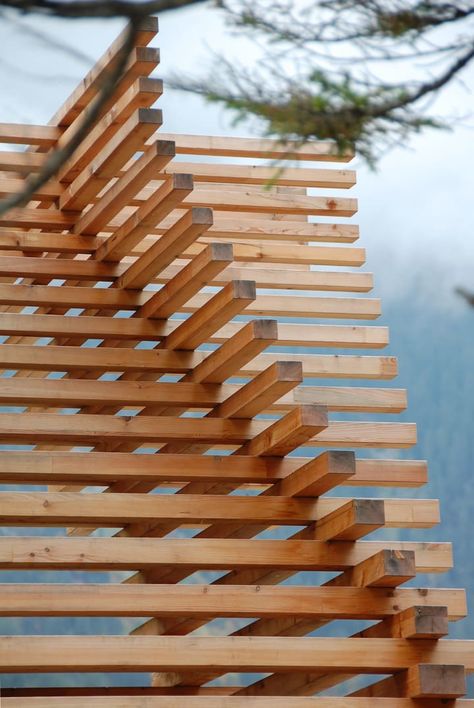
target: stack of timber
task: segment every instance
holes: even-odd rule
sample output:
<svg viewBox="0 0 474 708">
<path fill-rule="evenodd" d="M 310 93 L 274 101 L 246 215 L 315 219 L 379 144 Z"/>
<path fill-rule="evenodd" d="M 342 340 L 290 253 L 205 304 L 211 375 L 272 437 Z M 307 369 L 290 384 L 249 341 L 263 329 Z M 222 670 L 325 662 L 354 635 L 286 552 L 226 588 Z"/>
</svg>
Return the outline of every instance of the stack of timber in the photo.
<svg viewBox="0 0 474 708">
<path fill-rule="evenodd" d="M 356 182 L 349 155 L 337 155 L 330 143 L 316 142 L 298 148 L 266 140 L 162 134 L 159 79 L 149 77 L 158 63 L 158 50 L 147 46 L 158 30 L 153 17 L 141 26 L 123 79 L 87 137 L 55 178 L 39 189 L 25 208 L 11 210 L 0 217 L 0 367 L 0 445 L 0 519 L 5 528 L 0 540 L 0 612 L 3 617 L 37 617 L 42 635 L 1 637 L 2 708 L 109 708 L 363 708 L 473 707 L 465 695 L 465 673 L 474 671 L 473 642 L 447 639 L 448 623 L 466 615 L 464 590 L 402 586 L 420 573 L 443 573 L 453 566 L 450 543 L 394 541 L 382 529 L 425 529 L 439 523 L 438 500 L 397 498 L 389 488 L 418 488 L 426 482 L 426 462 L 399 458 L 389 451 L 416 443 L 414 424 L 375 420 L 373 414 L 398 414 L 406 408 L 406 392 L 383 384 L 397 375 L 396 358 L 382 354 L 388 342 L 387 328 L 370 323 L 380 315 L 380 301 L 370 297 L 372 275 L 356 270 L 366 258 L 351 220 L 357 202 L 343 193 Z M 1 124 L 0 141 L 28 147 L 0 152 L 0 195 L 17 192 L 28 175 L 38 172 L 47 155 L 70 138 L 121 49 L 119 37 L 46 126 Z M 130 635 L 49 635 L 50 617 L 135 618 Z M 89 673 L 149 674 L 149 685 L 93 686 Z M 34 688 L 35 680 L 15 688 L 14 674 L 50 673 L 49 688 Z M 362 621 L 358 633 L 330 638 L 334 621 Z M 357 488 L 387 487 L 387 498 L 358 496 Z M 312 584 L 297 583 L 301 571 L 312 571 Z M 97 570 L 104 582 L 87 582 Z M 319 696 L 329 688 L 340 697 Z"/>
</svg>

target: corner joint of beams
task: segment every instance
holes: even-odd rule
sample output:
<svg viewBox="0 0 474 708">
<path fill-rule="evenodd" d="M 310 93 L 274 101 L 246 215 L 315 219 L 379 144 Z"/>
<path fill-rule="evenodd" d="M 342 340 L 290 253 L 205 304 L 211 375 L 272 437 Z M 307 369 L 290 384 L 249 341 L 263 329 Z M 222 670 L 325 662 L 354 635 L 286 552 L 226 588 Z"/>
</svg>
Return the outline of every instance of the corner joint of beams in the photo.
<svg viewBox="0 0 474 708">
<path fill-rule="evenodd" d="M 461 665 L 439 664 L 428 664 L 422 663 L 411 667 L 401 674 L 399 681 L 403 694 L 411 698 L 429 698 L 452 699 L 464 696 L 466 692 L 465 666 Z"/>
<path fill-rule="evenodd" d="M 307 497 L 316 497 L 320 496 L 354 476 L 356 471 L 355 454 L 351 451 L 326 451 L 300 467 L 278 483 L 279 493 L 284 496 Z"/>
</svg>

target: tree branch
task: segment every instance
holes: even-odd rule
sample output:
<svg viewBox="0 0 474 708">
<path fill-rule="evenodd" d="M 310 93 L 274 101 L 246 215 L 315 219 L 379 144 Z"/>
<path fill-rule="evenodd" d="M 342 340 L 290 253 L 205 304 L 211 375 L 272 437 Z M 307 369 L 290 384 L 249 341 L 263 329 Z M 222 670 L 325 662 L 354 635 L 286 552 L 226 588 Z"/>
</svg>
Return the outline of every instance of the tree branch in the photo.
<svg viewBox="0 0 474 708">
<path fill-rule="evenodd" d="M 100 90 L 92 104 L 85 112 L 82 120 L 76 131 L 68 142 L 61 148 L 56 149 L 48 155 L 40 171 L 33 176 L 26 179 L 24 189 L 0 201 L 0 216 L 12 208 L 24 206 L 32 199 L 35 192 L 52 178 L 59 171 L 80 145 L 98 118 L 104 106 L 113 93 L 124 72 L 136 38 L 138 24 L 138 20 L 132 19 L 129 24 L 125 38 L 112 71 L 105 77 Z"/>
<path fill-rule="evenodd" d="M 74 19 L 79 18 L 100 18 L 125 17 L 138 20 L 145 16 L 193 4 L 201 3 L 206 0 L 144 0 L 135 2 L 130 0 L 7 0 L 0 0 L 0 6 L 8 7 L 24 13 L 34 12 L 58 17 Z"/>
</svg>

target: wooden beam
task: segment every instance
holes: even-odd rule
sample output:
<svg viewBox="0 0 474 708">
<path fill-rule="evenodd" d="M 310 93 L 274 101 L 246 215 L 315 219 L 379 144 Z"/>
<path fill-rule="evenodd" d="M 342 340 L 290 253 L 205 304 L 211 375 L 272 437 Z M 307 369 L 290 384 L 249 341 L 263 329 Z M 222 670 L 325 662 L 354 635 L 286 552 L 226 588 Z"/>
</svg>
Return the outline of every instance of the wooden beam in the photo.
<svg viewBox="0 0 474 708">
<path fill-rule="evenodd" d="M 347 189 L 353 187 L 356 182 L 356 174 L 354 170 L 338 169 L 321 169 L 285 166 L 279 169 L 273 166 L 249 165 L 192 162 L 186 163 L 172 163 L 164 170 L 164 174 L 171 174 L 180 168 L 192 174 L 197 182 L 211 183 L 244 184 L 289 186 L 315 188 L 336 188 Z"/>
<path fill-rule="evenodd" d="M 385 526 L 385 500 L 378 499 L 370 500 L 366 499 L 360 500 L 352 499 L 342 506 L 324 516 L 316 523 L 315 532 L 315 538 L 322 540 L 340 540 L 353 541 Z"/>
<path fill-rule="evenodd" d="M 62 185 L 71 183 L 79 176 L 81 172 L 94 162 L 103 150 L 107 149 L 108 144 L 123 125 L 137 109 L 151 107 L 163 92 L 163 82 L 159 79 L 154 79 L 142 76 L 136 79 L 123 95 L 119 97 L 89 131 L 74 154 L 58 172 L 58 177 Z M 77 129 L 76 121 L 63 131 L 56 146 L 61 149 L 70 141 Z M 165 167 L 166 162 L 162 162 L 160 166 Z M 143 182 L 143 188 L 147 182 Z"/>
<path fill-rule="evenodd" d="M 395 676 L 387 678 L 351 694 L 351 700 L 353 695 L 360 698 L 369 696 L 371 701 L 378 696 L 401 695 L 407 696 L 415 701 L 420 699 L 424 705 L 429 699 L 429 706 L 437 698 L 446 705 L 449 700 L 457 698 L 466 694 L 465 665 L 456 664 L 419 663 L 414 665 L 405 671 L 398 672 Z M 461 701 L 455 700 L 456 708 Z"/>
<path fill-rule="evenodd" d="M 250 419 L 271 407 L 273 403 L 286 393 L 294 389 L 303 379 L 302 365 L 297 362 L 276 362 L 230 395 L 225 397 L 223 401 L 211 411 L 208 415 L 212 417 Z M 220 389 L 224 388 L 221 383 Z"/>
<path fill-rule="evenodd" d="M 303 464 L 278 483 L 274 493 L 284 496 L 293 497 L 317 497 L 337 486 L 344 483 L 356 474 L 356 462 L 354 453 L 343 451 L 328 451 Z"/>
<path fill-rule="evenodd" d="M 194 366 L 188 373 L 189 380 L 202 383 L 222 383 L 228 378 L 238 373 L 240 369 L 251 361 L 269 346 L 277 341 L 279 337 L 277 324 L 275 320 L 255 320 L 247 323 L 231 337 L 222 343 L 220 347 L 209 354 L 199 363 Z"/>
<path fill-rule="evenodd" d="M 103 55 L 94 65 L 87 75 L 78 85 L 50 121 L 50 125 L 64 127 L 69 125 L 81 114 L 83 110 L 98 91 L 104 78 L 109 72 L 122 48 L 127 30 L 126 28 L 117 38 Z M 143 48 L 155 37 L 158 31 L 158 21 L 156 17 L 151 16 L 141 19 L 135 39 L 136 46 Z M 125 89 L 122 84 L 114 94 L 115 98 Z"/>
<path fill-rule="evenodd" d="M 321 406 L 314 406 L 301 405 L 271 425 L 240 448 L 236 454 L 283 457 L 291 451 L 304 444 L 310 439 L 328 427 L 327 410 Z"/>
<path fill-rule="evenodd" d="M 116 132 L 107 145 L 95 159 L 92 174 L 88 168 L 84 169 L 71 184 L 66 187 L 59 200 L 60 210 L 82 210 L 101 191 L 114 176 L 117 170 L 121 168 L 143 145 L 143 140 L 151 136 L 162 123 L 162 114 L 160 110 L 147 108 L 141 108 L 134 112 L 122 127 Z"/>
<path fill-rule="evenodd" d="M 6 123 L 0 123 L 0 143 L 7 143 L 29 145 L 34 145 L 44 148 L 50 148 L 55 144 L 61 133 L 61 132 L 56 126 L 48 126 L 24 124 Z"/>
<path fill-rule="evenodd" d="M 183 201 L 184 197 L 192 192 L 193 186 L 192 175 L 178 173 L 173 175 L 171 179 L 164 182 L 161 187 L 157 190 L 134 212 L 128 218 L 97 250 L 93 258 L 98 261 L 119 261 L 147 235 L 150 228 L 158 224 L 178 206 Z M 173 243 L 176 236 L 176 229 L 171 228 L 161 247 L 170 247 L 170 239 Z"/>
<path fill-rule="evenodd" d="M 201 308 L 194 313 L 187 319 L 177 325 L 159 346 L 171 350 L 193 350 L 210 339 L 214 333 L 227 324 L 234 316 L 239 314 L 244 310 L 248 303 L 253 301 L 256 296 L 256 287 L 254 281 L 232 281 L 215 295 Z"/>
<path fill-rule="evenodd" d="M 239 454 L 281 456 L 301 445 L 312 447 L 384 447 L 388 448 L 409 447 L 416 443 L 416 432 L 414 424 L 395 423 L 335 422 L 327 424 L 326 409 L 318 406 L 299 406 L 273 424 L 269 421 L 254 420 L 250 421 L 209 418 L 194 419 L 169 416 L 150 416 L 142 415 L 133 417 L 91 414 L 79 414 L 58 415 L 50 413 L 26 413 L 20 414 L 0 413 L 0 440 L 10 443 L 60 441 L 64 444 L 81 441 L 110 442 L 142 441 L 169 442 L 181 439 L 201 443 L 208 443 L 218 448 L 241 445 Z"/>
<path fill-rule="evenodd" d="M 338 456 L 349 457 L 353 453 L 337 452 L 323 453 L 313 460 L 309 458 L 273 458 L 242 456 L 197 455 L 193 454 L 168 455 L 112 453 L 93 452 L 87 453 L 54 451 L 42 452 L 3 451 L 0 460 L 0 480 L 2 484 L 45 484 L 49 483 L 109 485 L 117 481 L 154 483 L 155 486 L 169 482 L 179 486 L 179 482 L 226 482 L 242 484 L 265 484 L 280 483 L 279 489 L 282 496 L 318 496 L 326 491 L 326 459 L 330 458 L 328 483 L 332 484 L 334 471 L 331 467 L 332 460 Z M 348 486 L 422 486 L 427 466 L 423 461 L 407 460 L 377 460 L 377 466 L 373 467 L 371 459 L 356 459 L 354 475 L 347 479 L 343 467 L 339 473 L 345 477 L 339 483 Z"/>
<path fill-rule="evenodd" d="M 173 348 L 172 343 L 178 341 L 176 332 L 184 325 L 178 320 L 167 321 L 137 318 L 116 318 L 101 316 L 88 316 L 68 317 L 52 314 L 32 314 L 0 313 L 0 334 L 8 336 L 53 337 L 67 336 L 71 337 L 123 339 L 142 340 L 154 340 L 166 338 L 168 348 Z M 386 327 L 284 324 L 279 326 L 279 345 L 354 348 L 381 348 L 386 346 L 388 336 Z M 232 292 L 236 294 L 235 300 L 241 300 L 247 303 L 254 298 L 254 285 L 234 285 L 234 283 L 248 283 L 252 281 L 231 281 L 219 294 L 221 298 L 211 300 L 191 317 L 201 317 L 215 308 L 218 301 L 227 299 Z M 246 323 L 238 322 L 229 322 L 218 329 L 206 340 L 213 343 L 223 343 L 244 327 Z M 182 334 L 186 330 L 181 330 L 180 339 Z"/>
<path fill-rule="evenodd" d="M 196 567 L 219 570 L 243 569 L 325 570 L 334 571 L 352 568 L 376 553 L 387 548 L 387 542 L 366 541 L 330 543 L 312 540 L 247 540 L 225 539 L 183 539 L 127 538 L 86 538 L 26 537 L 0 537 L 0 568 L 4 570 L 49 569 L 129 570 L 163 568 L 175 564 L 179 570 Z M 451 544 L 445 543 L 390 542 L 393 553 L 400 551 L 415 551 L 417 572 L 444 572 L 452 567 Z"/>
<path fill-rule="evenodd" d="M 339 155 L 333 142 L 326 141 L 308 142 L 303 146 L 290 142 L 280 144 L 274 140 L 268 140 L 256 138 L 236 138 L 196 135 L 172 134 L 166 134 L 163 139 L 172 139 L 176 141 L 178 154 L 189 154 L 238 157 L 248 157 L 270 159 L 279 159 L 321 161 L 341 161 L 346 162 L 352 160 L 353 154 Z"/>
<path fill-rule="evenodd" d="M 125 309 L 135 311 L 139 317 L 152 316 L 159 319 L 161 315 L 146 315 L 168 295 L 171 288 L 177 290 L 176 295 L 163 311 L 193 313 L 211 299 L 211 293 L 199 293 L 200 289 L 211 282 L 232 260 L 232 246 L 228 243 L 212 243 L 180 270 L 158 292 L 140 291 L 120 291 L 114 288 L 81 287 L 10 284 L 0 284 L 0 305 L 29 306 L 45 306 L 78 307 L 117 310 Z M 380 303 L 378 299 L 358 298 L 298 297 L 292 298 L 276 295 L 257 295 L 256 299 L 247 308 L 247 315 L 266 317 L 282 316 L 307 318 L 309 312 L 313 317 L 328 318 L 375 319 L 380 315 Z"/>
<path fill-rule="evenodd" d="M 152 281 L 158 273 L 171 264 L 187 246 L 204 233 L 212 223 L 213 219 L 211 210 L 206 208 L 192 208 L 187 212 L 161 237 L 159 241 L 142 254 L 118 279 L 114 285 L 119 289 L 140 289 Z"/>
<path fill-rule="evenodd" d="M 178 311 L 185 311 L 184 306 L 196 294 L 214 277 L 229 264 L 233 261 L 233 249 L 231 244 L 223 243 L 214 243 L 208 245 L 201 253 L 196 256 L 172 279 L 160 290 L 152 295 L 137 311 L 137 316 L 144 318 L 166 318 Z M 207 301 L 211 297 L 205 297 Z"/>
<path fill-rule="evenodd" d="M 74 687 L 75 696 L 66 688 L 47 689 L 43 688 L 31 689 L 3 689 L 4 708 L 25 708 L 25 705 L 32 708 L 82 708 L 86 696 L 89 708 L 116 708 L 119 695 L 121 708 L 247 708 L 249 698 L 227 695 L 223 692 L 232 693 L 232 687 L 191 688 L 162 688 L 132 687 L 94 687 L 88 688 Z M 366 698 L 273 696 L 252 698 L 252 705 L 256 708 L 367 708 Z M 370 705 L 376 708 L 420 708 L 420 702 L 410 698 L 373 698 Z M 431 699 L 429 708 L 454 708 L 448 705 L 445 699 Z M 455 704 L 455 708 L 473 708 L 474 699 L 458 700 Z M 23 696 L 28 696 L 26 705 Z"/>
<path fill-rule="evenodd" d="M 272 523 L 279 525 L 305 525 L 315 521 L 314 538 L 320 540 L 354 540 L 381 526 L 384 504 L 388 509 L 387 516 L 391 517 L 386 527 L 430 527 L 439 522 L 438 507 L 436 500 L 384 500 L 323 498 L 317 501 L 313 499 L 261 495 L 254 497 L 244 495 L 154 494 L 92 494 L 68 492 L 0 492 L 0 519 L 5 526 L 28 525 L 64 526 L 72 523 L 116 527 L 138 522 L 187 523 L 198 525 L 227 521 L 245 524 Z M 348 507 L 355 509 L 349 514 Z"/>
<path fill-rule="evenodd" d="M 175 154 L 174 142 L 157 140 L 136 160 L 123 177 L 110 187 L 104 195 L 84 214 L 78 220 L 72 229 L 75 234 L 97 234 L 127 203 L 131 195 L 135 195 L 148 181 L 150 173 L 168 164 Z"/>
<path fill-rule="evenodd" d="M 430 607 L 415 605 L 413 607 L 401 609 L 394 619 L 393 625 L 392 636 L 398 636 L 413 639 L 439 639 L 449 633 L 448 619 L 448 611 L 446 606 L 440 605 L 434 605 Z"/>
<path fill-rule="evenodd" d="M 347 585 L 359 587 L 396 587 L 416 577 L 416 557 L 412 550 L 396 550 L 382 549 L 355 566 L 329 581 L 330 586 L 342 586 Z"/>
<path fill-rule="evenodd" d="M 99 584 L 70 584 L 2 583 L 0 587 L 0 617 L 64 616 L 192 617 L 205 619 L 213 615 L 221 617 L 258 617 L 267 618 L 290 617 L 321 619 L 381 619 L 411 612 L 415 603 L 419 614 L 432 612 L 436 605 L 444 602 L 449 618 L 458 620 L 466 615 L 466 600 L 464 590 L 427 589 L 423 596 L 417 588 L 390 590 L 383 589 L 311 587 L 299 586 L 223 586 L 207 585 Z"/>
<path fill-rule="evenodd" d="M 84 348 L 69 346 L 33 346 L 21 344 L 3 344 L 0 348 L 0 367 L 8 369 L 47 371 L 71 371 L 91 369 L 100 371 L 124 371 L 168 373 L 188 373 L 212 356 L 206 366 L 211 372 L 216 362 L 217 352 L 225 345 L 225 341 L 215 353 L 171 351 L 163 349 L 157 350 L 134 349 L 126 351 L 111 347 L 90 347 Z M 221 381 L 234 374 L 246 377 L 256 375 L 278 360 L 303 362 L 304 375 L 308 377 L 331 378 L 391 379 L 397 374 L 396 359 L 392 357 L 364 356 L 302 355 L 297 357 L 280 353 L 258 354 L 277 340 L 276 322 L 272 320 L 257 320 L 249 323 L 235 334 L 232 347 L 253 328 L 266 328 L 267 324 L 273 322 L 268 328 L 274 328 L 273 336 L 264 339 L 267 343 L 254 344 L 247 356 L 236 364 L 229 364 L 228 369 L 231 373 Z M 219 356 L 225 356 L 223 351 Z"/>
<path fill-rule="evenodd" d="M 270 191 L 266 192 L 248 192 L 244 190 L 226 190 L 221 187 L 215 190 L 203 186 L 195 189 L 184 201 L 186 206 L 211 207 L 217 211 L 241 213 L 296 214 L 308 216 L 320 215 L 326 217 L 352 217 L 357 211 L 357 199 L 335 197 L 318 197 L 295 194 L 276 194 Z M 146 189 L 143 194 L 148 194 Z"/>
<path fill-rule="evenodd" d="M 372 287 L 372 278 L 371 274 L 321 271 L 305 272 L 301 270 L 261 268 L 247 267 L 230 267 L 208 284 L 221 287 L 235 279 L 254 279 L 258 287 L 267 288 L 306 290 L 368 292 Z M 0 277 L 37 277 L 71 279 L 82 281 L 115 281 L 128 267 L 128 263 L 98 263 L 93 260 L 58 260 L 11 256 L 0 256 Z M 22 210 L 22 217 L 28 217 L 24 228 L 44 228 L 45 217 L 52 219 L 52 228 L 68 229 L 74 224 L 75 218 L 72 212 L 62 212 L 43 209 L 39 210 Z M 154 280 L 160 284 L 165 284 L 179 272 L 181 266 L 173 263 Z M 0 224 L 5 225 L 17 223 L 18 210 L 11 210 L 1 217 Z"/>
<path fill-rule="evenodd" d="M 329 671 L 349 670 L 368 674 L 401 671 L 421 663 L 454 664 L 462 658 L 466 660 L 466 672 L 474 671 L 472 642 L 465 640 L 442 640 L 434 648 L 432 643 L 412 642 L 402 639 L 331 638 L 330 643 L 324 638 L 301 638 L 223 637 L 131 637 L 57 636 L 53 644 L 48 637 L 28 636 L 0 637 L 0 665 L 3 671 L 8 673 L 78 672 L 174 670 L 213 669 L 218 667 L 226 671 L 288 671 L 305 672 L 315 669 Z"/>
</svg>

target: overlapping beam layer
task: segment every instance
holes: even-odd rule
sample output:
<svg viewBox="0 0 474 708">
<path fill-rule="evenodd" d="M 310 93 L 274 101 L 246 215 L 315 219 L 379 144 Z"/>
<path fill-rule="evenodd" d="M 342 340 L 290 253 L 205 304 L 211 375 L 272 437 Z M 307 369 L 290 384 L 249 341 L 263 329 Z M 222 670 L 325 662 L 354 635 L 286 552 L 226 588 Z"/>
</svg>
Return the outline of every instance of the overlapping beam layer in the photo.
<svg viewBox="0 0 474 708">
<path fill-rule="evenodd" d="M 474 671 L 472 643 L 447 639 L 448 624 L 466 613 L 464 591 L 403 585 L 421 573 L 443 573 L 452 566 L 449 543 L 392 541 L 381 529 L 426 529 L 438 523 L 438 501 L 395 497 L 392 488 L 419 488 L 426 480 L 426 462 L 398 458 L 393 449 L 411 447 L 416 442 L 415 425 L 389 419 L 406 408 L 405 391 L 385 384 L 397 375 L 396 359 L 384 353 L 388 329 L 371 323 L 380 315 L 380 301 L 371 297 L 372 275 L 356 269 L 366 260 L 350 217 L 356 212 L 356 199 L 346 196 L 356 177 L 330 143 L 313 143 L 300 148 L 259 140 L 163 134 L 159 106 L 162 83 L 150 76 L 158 62 L 158 50 L 148 47 L 158 28 L 152 19 L 141 28 L 123 80 L 82 146 L 26 207 L 3 214 L 0 223 L 0 368 L 0 442 L 5 448 L 0 461 L 0 520 L 6 528 L 0 539 L 0 565 L 4 581 L 0 586 L 2 617 L 38 617 L 39 636 L 1 636 L 2 708 L 90 707 L 153 708 L 267 708 L 344 708 L 472 705 L 472 700 L 455 700 L 465 693 L 465 672 Z M 48 152 L 68 141 L 120 50 L 119 38 L 46 126 L 0 125 L 1 141 L 26 145 L 25 151 L 1 151 L 0 194 L 9 195 L 22 187 L 25 177 L 40 170 Z M 135 627 L 129 636 L 50 635 L 50 617 L 95 617 L 134 618 L 118 625 Z M 95 689 L 86 676 L 102 672 L 150 674 L 149 686 Z M 48 688 L 15 688 L 14 674 L 70 674 Z M 334 621 L 360 620 L 345 630 L 332 639 Z M 386 497 L 358 495 L 358 488 L 387 488 Z M 318 696 L 330 688 L 342 697 Z"/>
</svg>

